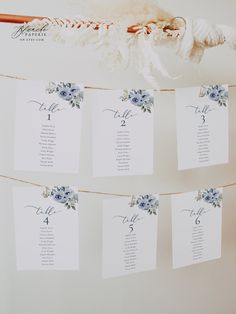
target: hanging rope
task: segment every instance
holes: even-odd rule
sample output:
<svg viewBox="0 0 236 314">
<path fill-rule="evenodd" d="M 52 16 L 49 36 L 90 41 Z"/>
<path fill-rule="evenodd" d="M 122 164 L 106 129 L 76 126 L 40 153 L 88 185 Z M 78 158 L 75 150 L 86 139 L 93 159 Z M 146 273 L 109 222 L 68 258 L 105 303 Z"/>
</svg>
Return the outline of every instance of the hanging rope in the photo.
<svg viewBox="0 0 236 314">
<path fill-rule="evenodd" d="M 0 73 L 0 77 L 5 78 L 19 80 L 28 80 L 28 79 L 16 76 L 1 74 Z M 85 89 L 100 90 L 113 90 L 110 88 L 98 87 L 90 86 L 84 86 Z M 172 88 L 167 88 L 163 89 L 153 90 L 156 92 L 175 92 L 176 89 Z M 227 86 L 230 88 L 232 88 L 236 87 L 236 84 L 232 84 Z"/>
<path fill-rule="evenodd" d="M 127 194 L 113 193 L 98 191 L 93 191 L 89 190 L 79 189 L 78 192 L 81 193 L 89 194 L 104 195 L 110 196 L 127 197 L 131 197 L 134 195 L 132 194 Z M 27 184 L 32 186 L 45 188 L 45 186 L 37 183 L 24 180 L 13 177 L 7 176 L 0 174 L 0 178 L 16 182 L 21 183 Z M 169 196 L 182 194 L 187 192 L 185 191 L 178 191 L 176 192 L 171 192 L 159 193 L 157 192 L 152 194 L 157 194 L 161 196 Z M 231 183 L 220 186 L 216 187 L 213 188 L 228 188 L 236 186 L 236 182 Z"/>
<path fill-rule="evenodd" d="M 179 55 L 187 61 L 200 62 L 203 55 L 205 49 L 215 47 L 227 43 L 232 49 L 236 50 L 236 29 L 232 27 L 224 25 L 211 25 L 208 21 L 201 19 L 191 20 L 193 19 L 186 18 L 185 21 L 186 28 L 185 33 L 182 39 L 180 40 L 178 49 L 177 51 Z"/>
</svg>

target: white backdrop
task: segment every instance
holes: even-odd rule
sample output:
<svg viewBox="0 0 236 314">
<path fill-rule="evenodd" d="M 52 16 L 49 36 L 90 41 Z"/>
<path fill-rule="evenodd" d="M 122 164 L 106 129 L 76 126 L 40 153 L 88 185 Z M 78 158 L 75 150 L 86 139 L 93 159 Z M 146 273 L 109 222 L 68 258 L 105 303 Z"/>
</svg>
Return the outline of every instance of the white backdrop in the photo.
<svg viewBox="0 0 236 314">
<path fill-rule="evenodd" d="M 80 272 L 17 272 L 15 264 L 15 246 L 11 189 L 13 185 L 25 185 L 1 179 L 0 184 L 1 205 L 0 234 L 0 314 L 126 314 L 130 313 L 171 314 L 236 314 L 235 294 L 236 278 L 236 234 L 235 187 L 224 191 L 222 259 L 177 270 L 172 270 L 171 259 L 171 221 L 169 197 L 162 197 L 159 221 L 157 270 L 125 277 L 106 280 L 101 279 L 102 203 L 103 196 L 82 194 L 80 198 Z M 236 120 L 236 88 L 230 88 L 230 163 L 225 165 L 179 172 L 177 170 L 175 104 L 174 92 L 157 93 L 157 109 L 155 115 L 155 171 L 153 176 L 114 178 L 92 178 L 91 132 L 91 115 L 90 108 L 86 107 L 83 126 L 80 167 L 79 175 L 14 172 L 13 165 L 15 103 L 15 80 L 0 78 L 1 101 L 0 112 L 0 173 L 46 185 L 61 184 L 78 185 L 83 189 L 130 194 L 149 192 L 189 191 L 204 187 L 221 185 L 236 181 Z M 51 43 L 47 45 L 27 44 L 23 45 L 10 40 L 11 26 L 0 24 L 0 44 L 1 50 L 0 73 L 20 76 L 31 79 L 48 79 L 76 81 L 86 85 L 116 88 L 131 87 L 150 87 L 141 76 L 131 70 L 110 73 L 105 66 L 99 64 L 96 55 L 88 49 L 65 47 Z M 161 53 L 163 60 L 172 74 L 182 74 L 182 78 L 175 81 L 160 78 L 161 87 L 191 86 L 212 83 L 236 83 L 236 52 L 232 52 L 226 46 L 208 51 L 200 65 L 186 64 L 174 56 L 173 52 L 162 49 Z M 194 1 L 177 1 L 163 0 L 158 2 L 176 15 L 205 17 L 214 22 L 225 23 L 236 26 L 234 15 L 236 7 L 235 0 L 217 1 L 204 0 Z M 71 15 L 77 7 L 74 0 L 69 1 L 43 0 L 39 2 L 26 0 L 0 0 L 0 12 L 36 15 Z"/>
</svg>

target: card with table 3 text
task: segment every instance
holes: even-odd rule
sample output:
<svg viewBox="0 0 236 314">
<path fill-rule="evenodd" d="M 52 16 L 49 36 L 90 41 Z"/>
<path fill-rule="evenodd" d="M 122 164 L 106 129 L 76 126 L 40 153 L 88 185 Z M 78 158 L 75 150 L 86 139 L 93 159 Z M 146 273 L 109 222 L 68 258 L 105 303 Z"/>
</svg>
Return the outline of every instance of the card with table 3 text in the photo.
<svg viewBox="0 0 236 314">
<path fill-rule="evenodd" d="M 228 163 L 229 159 L 229 141 L 228 110 L 229 103 L 228 90 L 228 86 L 224 85 L 208 85 L 210 86 L 205 86 L 189 88 L 182 88 L 176 89 L 177 128 L 178 160 L 178 166 L 179 170 L 182 170 L 194 168 Z"/>
</svg>

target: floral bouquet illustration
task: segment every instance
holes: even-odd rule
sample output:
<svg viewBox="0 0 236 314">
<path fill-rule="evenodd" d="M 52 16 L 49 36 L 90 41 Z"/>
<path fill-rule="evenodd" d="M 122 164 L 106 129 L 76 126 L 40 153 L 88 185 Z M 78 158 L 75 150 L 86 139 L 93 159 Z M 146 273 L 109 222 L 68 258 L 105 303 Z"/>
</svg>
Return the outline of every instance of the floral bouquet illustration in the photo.
<svg viewBox="0 0 236 314">
<path fill-rule="evenodd" d="M 204 200 L 206 203 L 211 204 L 214 208 L 219 207 L 221 207 L 223 198 L 222 192 L 221 194 L 220 190 L 211 188 L 212 189 L 199 190 L 196 199 L 198 201 Z"/>
<path fill-rule="evenodd" d="M 128 101 L 133 105 L 134 105 L 141 108 L 140 109 L 144 112 L 148 112 L 150 113 L 152 112 L 152 108 L 154 105 L 154 98 L 147 90 L 143 90 L 139 89 L 140 90 L 131 89 L 133 90 L 125 90 L 124 89 L 123 94 L 120 98 L 123 102 L 127 102 Z"/>
<path fill-rule="evenodd" d="M 130 207 L 138 206 L 140 209 L 145 211 L 150 215 L 154 214 L 156 216 L 159 208 L 159 201 L 155 196 L 151 195 L 141 195 L 137 197 L 133 196 L 129 205 L 130 205 Z"/>
<path fill-rule="evenodd" d="M 78 193 L 73 191 L 70 187 L 66 186 L 56 186 L 52 188 L 50 188 L 46 187 L 42 194 L 44 198 L 51 198 L 55 201 L 64 205 L 67 209 L 71 209 L 76 210 L 76 204 L 78 204 Z"/>
<path fill-rule="evenodd" d="M 202 86 L 200 92 L 200 97 L 207 97 L 211 100 L 217 103 L 220 107 L 224 106 L 226 107 L 228 103 L 228 91 L 224 86 L 220 85 L 211 85 L 207 86 Z"/>
<path fill-rule="evenodd" d="M 49 85 L 46 90 L 47 93 L 50 94 L 56 93 L 60 98 L 66 101 L 70 104 L 72 108 L 75 108 L 80 109 L 80 105 L 83 100 L 84 96 L 84 94 L 80 87 L 72 83 L 68 83 L 60 82 L 61 83 L 50 82 Z"/>
</svg>

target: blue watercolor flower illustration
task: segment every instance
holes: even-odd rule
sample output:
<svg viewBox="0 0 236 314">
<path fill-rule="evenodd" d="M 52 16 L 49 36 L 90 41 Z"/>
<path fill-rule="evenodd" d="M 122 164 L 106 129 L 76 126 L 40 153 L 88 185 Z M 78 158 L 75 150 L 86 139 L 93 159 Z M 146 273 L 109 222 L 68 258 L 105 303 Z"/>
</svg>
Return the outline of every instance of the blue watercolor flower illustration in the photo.
<svg viewBox="0 0 236 314">
<path fill-rule="evenodd" d="M 54 187 L 50 189 L 51 188 L 46 187 L 42 194 L 44 198 L 46 198 L 50 197 L 55 201 L 59 203 L 64 204 L 67 209 L 73 208 L 72 209 L 76 210 L 76 205 L 78 202 L 78 193 L 74 192 L 72 189 L 67 186 L 54 186 Z"/>
<path fill-rule="evenodd" d="M 71 101 L 73 96 L 71 91 L 69 87 L 67 86 L 58 86 L 58 93 L 59 97 L 60 97 L 65 100 L 67 101 Z"/>
<path fill-rule="evenodd" d="M 83 101 L 84 95 L 83 91 L 80 88 L 80 87 L 72 83 L 66 83 L 62 82 L 58 83 L 50 82 L 49 85 L 46 90 L 47 93 L 50 94 L 56 93 L 59 97 L 66 101 L 70 104 L 73 109 L 74 107 L 79 109 L 80 107 L 81 102 Z"/>
<path fill-rule="evenodd" d="M 131 89 L 133 90 L 125 90 L 123 91 L 123 95 L 119 98 L 123 101 L 130 101 L 130 103 L 138 107 L 140 107 L 143 112 L 147 112 L 151 113 L 151 109 L 154 105 L 154 98 L 147 90 L 143 90 L 139 89 L 140 90 Z"/>
<path fill-rule="evenodd" d="M 199 190 L 196 199 L 198 201 L 203 200 L 207 203 L 212 204 L 213 207 L 221 207 L 222 202 L 223 198 L 223 196 L 219 189 L 210 188 L 212 189 Z"/>
<path fill-rule="evenodd" d="M 130 203 L 130 207 L 138 206 L 138 208 L 145 211 L 149 214 L 151 215 L 152 214 L 157 215 L 157 212 L 159 208 L 159 201 L 155 196 L 148 194 L 150 195 L 141 195 L 137 197 L 133 196 Z"/>
<path fill-rule="evenodd" d="M 228 92 L 226 88 L 224 86 L 220 85 L 210 85 L 208 86 L 202 86 L 200 92 L 200 97 L 207 97 L 212 101 L 216 102 L 219 106 L 224 106 L 226 107 L 228 103 Z"/>
</svg>

